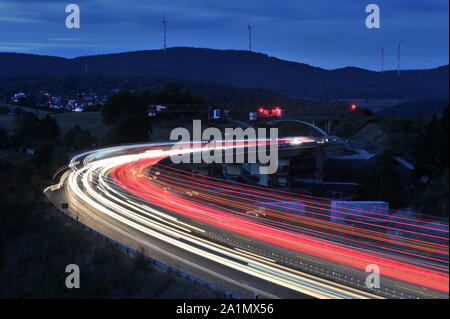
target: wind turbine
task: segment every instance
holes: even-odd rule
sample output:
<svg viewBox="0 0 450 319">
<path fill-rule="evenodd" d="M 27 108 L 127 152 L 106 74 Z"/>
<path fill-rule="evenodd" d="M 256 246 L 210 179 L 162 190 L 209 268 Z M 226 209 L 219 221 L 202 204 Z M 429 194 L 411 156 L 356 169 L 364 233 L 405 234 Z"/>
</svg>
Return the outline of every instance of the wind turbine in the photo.
<svg viewBox="0 0 450 319">
<path fill-rule="evenodd" d="M 398 55 L 398 60 L 397 71 L 397 75 L 400 76 L 400 58 L 401 44 L 402 40 L 401 42 L 400 40 L 397 51 Z"/>
</svg>

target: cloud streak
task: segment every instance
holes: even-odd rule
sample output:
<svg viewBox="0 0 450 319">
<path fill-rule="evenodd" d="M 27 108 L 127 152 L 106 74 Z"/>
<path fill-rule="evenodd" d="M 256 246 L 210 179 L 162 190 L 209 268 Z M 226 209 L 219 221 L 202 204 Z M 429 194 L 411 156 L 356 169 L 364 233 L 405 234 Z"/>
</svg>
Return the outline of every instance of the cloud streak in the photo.
<svg viewBox="0 0 450 319">
<path fill-rule="evenodd" d="M 162 44 L 162 17 L 168 17 L 168 46 L 183 46 L 206 47 L 221 49 L 247 49 L 248 23 L 253 24 L 253 48 L 257 51 L 284 58 L 328 68 L 344 67 L 350 65 L 377 70 L 379 66 L 379 54 L 381 46 L 386 48 L 386 67 L 395 63 L 395 48 L 399 40 L 403 40 L 404 46 L 403 67 L 408 68 L 426 68 L 448 63 L 448 3 L 441 0 L 376 0 L 381 9 L 381 30 L 367 30 L 364 25 L 366 0 L 317 0 L 313 2 L 290 0 L 279 1 L 273 0 L 222 1 L 200 0 L 143 1 L 139 0 L 116 1 L 112 0 L 81 0 L 73 2 L 79 5 L 81 12 L 81 29 L 65 29 L 65 4 L 58 0 L 1 0 L 0 37 L 8 48 L 16 47 L 31 52 L 72 57 L 87 54 L 95 54 L 147 49 L 160 49 Z"/>
<path fill-rule="evenodd" d="M 0 22 L 4 22 L 21 23 L 38 23 L 42 21 L 40 21 L 36 19 L 24 18 L 18 17 L 0 16 Z"/>
</svg>

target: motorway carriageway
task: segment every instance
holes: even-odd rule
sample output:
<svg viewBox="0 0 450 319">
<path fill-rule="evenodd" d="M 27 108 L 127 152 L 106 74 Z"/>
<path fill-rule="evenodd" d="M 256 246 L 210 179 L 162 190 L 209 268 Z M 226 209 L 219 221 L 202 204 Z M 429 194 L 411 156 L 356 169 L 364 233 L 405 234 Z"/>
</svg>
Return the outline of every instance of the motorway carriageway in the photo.
<svg viewBox="0 0 450 319">
<path fill-rule="evenodd" d="M 174 153 L 169 143 L 129 145 L 91 151 L 74 157 L 70 165 L 73 170 L 65 183 L 68 200 L 75 207 L 83 207 L 103 218 L 107 218 L 133 232 L 145 233 L 158 241 L 189 253 L 193 262 L 208 260 L 239 273 L 246 274 L 247 281 L 267 281 L 267 296 L 277 296 L 268 290 L 275 285 L 315 298 L 448 298 L 448 220 L 422 215 L 403 217 L 385 211 L 373 212 L 363 205 L 350 208 L 330 205 L 329 200 L 197 175 L 161 162 Z M 365 269 L 368 264 L 378 264 L 381 274 L 381 288 L 368 290 L 364 285 Z M 280 138 L 277 143 L 289 146 L 292 141 Z M 243 147 L 233 144 L 234 151 L 245 151 Z M 336 221 L 330 222 L 330 209 Z M 286 208 L 285 202 L 295 203 Z M 201 151 L 201 147 L 187 152 Z"/>
</svg>

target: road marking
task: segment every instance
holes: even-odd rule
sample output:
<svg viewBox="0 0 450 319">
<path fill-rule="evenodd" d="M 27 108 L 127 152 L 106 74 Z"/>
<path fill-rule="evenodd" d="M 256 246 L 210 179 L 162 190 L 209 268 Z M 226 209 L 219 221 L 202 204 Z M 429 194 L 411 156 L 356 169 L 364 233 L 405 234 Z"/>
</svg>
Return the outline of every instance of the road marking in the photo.
<svg viewBox="0 0 450 319">
<path fill-rule="evenodd" d="M 298 257 L 302 259 L 305 259 L 311 262 L 312 262 L 323 265 L 323 263 L 310 259 L 300 255 L 295 255 Z"/>
<path fill-rule="evenodd" d="M 250 242 L 250 240 L 238 235 L 234 234 L 233 235 L 233 236 L 239 239 L 246 240 L 244 241 Z"/>
<path fill-rule="evenodd" d="M 240 249 L 236 247 L 234 249 L 241 252 L 255 257 L 255 258 L 259 258 L 273 263 L 277 262 L 275 260 L 260 256 L 256 254 L 254 254 L 245 250 Z"/>
<path fill-rule="evenodd" d="M 413 292 L 418 293 L 422 295 L 426 295 L 434 298 L 438 298 L 437 296 L 433 295 L 423 292 L 408 288 L 409 287 L 406 287 L 398 285 L 393 285 L 396 287 L 401 288 L 399 289 L 403 289 Z"/>
</svg>

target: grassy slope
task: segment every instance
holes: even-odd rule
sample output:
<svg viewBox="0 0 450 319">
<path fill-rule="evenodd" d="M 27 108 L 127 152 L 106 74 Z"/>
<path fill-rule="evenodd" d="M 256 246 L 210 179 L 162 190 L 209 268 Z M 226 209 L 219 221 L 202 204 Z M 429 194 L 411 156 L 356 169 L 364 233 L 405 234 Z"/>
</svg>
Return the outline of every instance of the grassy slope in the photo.
<svg viewBox="0 0 450 319">
<path fill-rule="evenodd" d="M 76 124 L 80 126 L 83 129 L 87 129 L 96 137 L 100 139 L 105 136 L 110 126 L 102 123 L 100 112 L 92 112 L 78 113 L 74 112 L 62 113 L 52 113 L 47 111 L 43 111 L 31 108 L 21 107 L 8 104 L 0 104 L 0 106 L 8 106 L 10 109 L 10 113 L 4 116 L 0 114 L 0 126 L 6 130 L 11 134 L 14 130 L 16 126 L 14 119 L 14 108 L 20 108 L 26 111 L 35 113 L 40 118 L 48 114 L 56 119 L 57 122 L 60 127 L 62 135 Z"/>
<path fill-rule="evenodd" d="M 130 256 L 118 248 L 96 237 L 65 218 L 50 205 L 41 199 L 36 199 L 35 207 L 16 211 L 1 211 L 2 220 L 9 223 L 2 228 L 0 263 L 0 298 L 223 298 L 221 294 L 166 272 L 148 263 L 140 256 Z M 80 289 L 66 289 L 65 284 L 65 266 L 75 263 L 80 266 Z"/>
<path fill-rule="evenodd" d="M 12 105 L 10 104 L 6 104 L 0 103 L 0 106 L 7 106 L 10 110 L 10 112 L 6 115 L 0 115 L 0 127 L 4 128 L 7 132 L 12 132 L 16 126 L 14 120 L 15 115 L 14 114 L 14 110 L 17 108 L 21 108 L 22 110 L 34 113 L 39 117 L 43 117 L 48 114 L 52 114 L 51 113 L 47 111 L 43 111 L 31 108 Z"/>
</svg>

